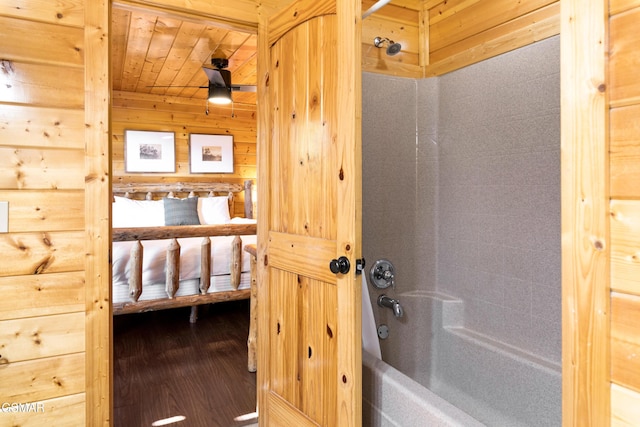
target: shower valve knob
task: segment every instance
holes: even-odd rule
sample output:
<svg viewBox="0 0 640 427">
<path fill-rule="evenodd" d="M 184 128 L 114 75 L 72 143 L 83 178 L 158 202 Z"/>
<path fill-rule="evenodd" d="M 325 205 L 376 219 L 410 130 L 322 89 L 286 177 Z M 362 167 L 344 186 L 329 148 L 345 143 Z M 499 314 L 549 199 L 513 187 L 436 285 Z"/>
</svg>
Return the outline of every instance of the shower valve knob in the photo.
<svg viewBox="0 0 640 427">
<path fill-rule="evenodd" d="M 345 274 L 349 272 L 350 268 L 350 263 L 347 257 L 343 256 L 339 258 L 331 260 L 329 265 L 331 273 L 338 274 Z"/>
</svg>

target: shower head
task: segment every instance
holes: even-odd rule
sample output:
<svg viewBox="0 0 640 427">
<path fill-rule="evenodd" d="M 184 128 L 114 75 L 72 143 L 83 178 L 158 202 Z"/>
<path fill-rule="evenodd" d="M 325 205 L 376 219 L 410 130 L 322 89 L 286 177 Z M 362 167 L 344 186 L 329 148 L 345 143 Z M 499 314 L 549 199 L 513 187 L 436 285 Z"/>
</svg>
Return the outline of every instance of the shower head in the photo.
<svg viewBox="0 0 640 427">
<path fill-rule="evenodd" d="M 387 55 L 391 56 L 395 55 L 401 51 L 401 45 L 400 43 L 396 43 L 390 42 L 392 43 L 388 46 L 386 51 Z"/>
<path fill-rule="evenodd" d="M 398 54 L 401 50 L 401 43 L 396 43 L 388 38 L 376 37 L 374 40 L 374 45 L 380 49 L 386 42 L 388 45 L 386 51 L 386 55 L 392 56 Z"/>
</svg>

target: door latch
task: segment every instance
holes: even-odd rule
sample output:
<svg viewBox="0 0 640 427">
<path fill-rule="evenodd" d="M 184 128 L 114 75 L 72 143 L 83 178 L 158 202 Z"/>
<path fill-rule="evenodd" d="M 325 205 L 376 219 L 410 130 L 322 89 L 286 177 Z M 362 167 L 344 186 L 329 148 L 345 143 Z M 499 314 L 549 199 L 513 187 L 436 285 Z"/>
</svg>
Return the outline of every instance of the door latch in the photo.
<svg viewBox="0 0 640 427">
<path fill-rule="evenodd" d="M 350 263 L 347 257 L 343 256 L 341 258 L 330 260 L 330 269 L 332 273 L 337 274 L 347 274 L 350 270 Z M 358 275 L 362 274 L 366 263 L 364 258 L 356 259 L 356 269 L 355 274 Z"/>
</svg>

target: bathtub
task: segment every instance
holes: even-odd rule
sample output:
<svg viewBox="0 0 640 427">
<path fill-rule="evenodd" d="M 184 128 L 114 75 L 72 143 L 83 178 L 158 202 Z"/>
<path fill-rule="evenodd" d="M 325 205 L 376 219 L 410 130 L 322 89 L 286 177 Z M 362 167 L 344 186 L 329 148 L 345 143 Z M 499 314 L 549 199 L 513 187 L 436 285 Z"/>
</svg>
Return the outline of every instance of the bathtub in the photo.
<svg viewBox="0 0 640 427">
<path fill-rule="evenodd" d="M 363 350 L 363 396 L 362 400 L 363 412 L 363 426 L 432 427 L 447 427 L 452 426 L 471 427 L 484 425 L 381 360 Z"/>
<path fill-rule="evenodd" d="M 559 365 L 490 340 L 463 327 L 464 303 L 460 300 L 433 292 L 414 291 L 395 295 L 401 302 L 406 315 L 400 319 L 394 318 L 390 309 L 377 310 L 378 324 L 385 323 L 389 328 L 389 338 L 383 342 L 384 362 L 363 351 L 363 426 L 510 426 L 561 426 L 561 370 Z"/>
</svg>

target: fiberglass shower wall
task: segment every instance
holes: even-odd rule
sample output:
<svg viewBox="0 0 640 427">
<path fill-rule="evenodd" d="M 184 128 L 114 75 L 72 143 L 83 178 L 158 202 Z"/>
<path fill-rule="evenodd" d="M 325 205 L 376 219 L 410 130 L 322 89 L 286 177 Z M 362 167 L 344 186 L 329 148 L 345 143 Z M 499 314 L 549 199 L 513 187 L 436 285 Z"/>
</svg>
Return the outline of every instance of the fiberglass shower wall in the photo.
<svg viewBox="0 0 640 427">
<path fill-rule="evenodd" d="M 417 83 L 414 79 L 399 78 L 363 73 L 363 125 L 362 129 L 363 151 L 363 245 L 364 255 L 369 267 L 378 259 L 387 258 L 395 265 L 397 292 L 423 289 L 425 286 L 435 290 L 436 257 L 435 220 L 433 216 L 425 222 L 423 213 L 428 211 L 435 215 L 435 197 L 425 197 L 426 191 L 436 192 L 436 150 L 433 144 L 429 156 L 421 155 L 421 159 L 431 163 L 428 167 L 417 170 L 418 133 L 417 129 L 418 99 Z M 425 114 L 421 114 L 423 123 L 430 122 L 432 136 L 436 130 L 436 108 L 431 108 L 431 119 L 426 121 Z M 429 174 L 420 184 L 417 179 L 418 172 L 421 176 Z M 389 289 L 375 294 L 384 293 L 394 296 L 393 290 Z M 427 81 L 435 88 L 436 80 Z M 417 230 L 426 232 L 418 235 Z"/>
<path fill-rule="evenodd" d="M 517 50 L 441 77 L 438 134 L 439 191 L 438 210 L 437 287 L 439 291 L 463 298 L 465 305 L 465 327 L 559 364 L 561 359 L 560 196 L 560 67 L 559 36 Z"/>
<path fill-rule="evenodd" d="M 414 290 L 437 291 L 463 299 L 465 307 L 465 327 L 559 365 L 561 348 L 560 215 L 560 66 L 559 37 L 554 37 L 436 78 L 414 80 L 364 73 L 363 81 L 363 250 L 369 266 L 379 257 L 389 258 L 397 268 L 397 289 L 386 293 L 395 296 Z"/>
</svg>

